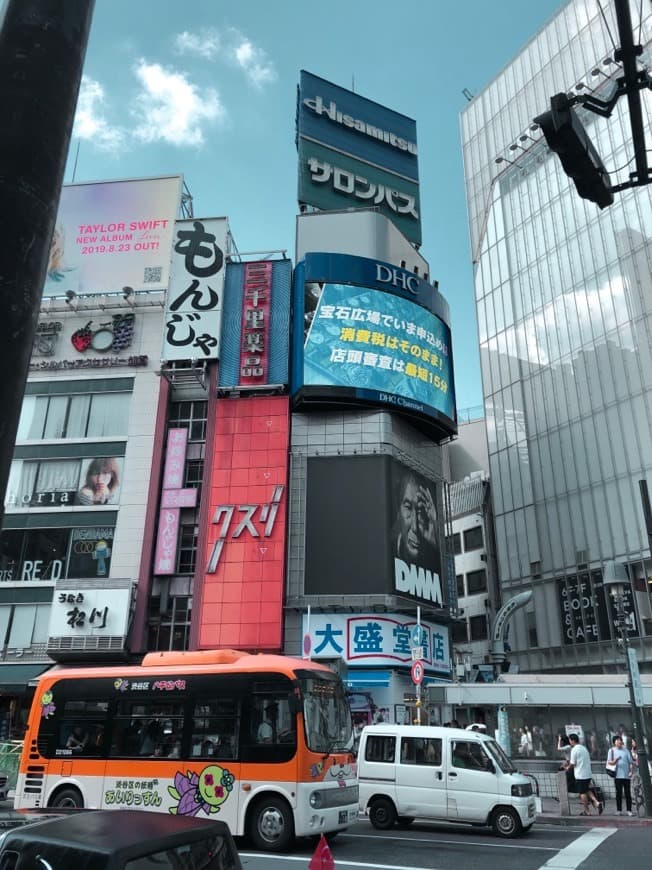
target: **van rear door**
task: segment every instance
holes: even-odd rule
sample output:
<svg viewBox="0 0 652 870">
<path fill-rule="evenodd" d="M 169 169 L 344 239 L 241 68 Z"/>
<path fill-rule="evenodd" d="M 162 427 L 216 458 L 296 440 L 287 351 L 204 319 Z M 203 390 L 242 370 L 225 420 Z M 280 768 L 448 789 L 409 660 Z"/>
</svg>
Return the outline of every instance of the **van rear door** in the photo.
<svg viewBox="0 0 652 870">
<path fill-rule="evenodd" d="M 448 762 L 447 780 L 448 792 L 448 818 L 483 823 L 487 820 L 488 815 L 497 802 L 498 788 L 498 780 L 494 764 L 479 740 L 449 738 L 447 742 Z"/>
<path fill-rule="evenodd" d="M 400 739 L 400 749 L 399 762 L 396 768 L 396 783 L 397 809 L 400 816 L 440 819 L 447 818 L 446 783 L 442 762 L 442 739 L 431 737 L 403 736 Z"/>
<path fill-rule="evenodd" d="M 391 733 L 369 733 L 365 731 L 362 738 L 361 755 L 358 761 L 358 769 L 361 806 L 366 806 L 366 800 L 373 794 L 378 793 L 388 795 L 396 805 L 396 771 L 398 756 L 396 745 L 397 741 L 396 735 Z"/>
</svg>

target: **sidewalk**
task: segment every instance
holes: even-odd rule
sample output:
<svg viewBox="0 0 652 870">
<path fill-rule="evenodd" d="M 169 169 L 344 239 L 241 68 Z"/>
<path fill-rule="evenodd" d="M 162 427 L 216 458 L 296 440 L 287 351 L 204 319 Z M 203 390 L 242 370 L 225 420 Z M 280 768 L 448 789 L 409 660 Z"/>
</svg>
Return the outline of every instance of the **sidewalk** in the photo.
<svg viewBox="0 0 652 870">
<path fill-rule="evenodd" d="M 561 815 L 559 802 L 555 798 L 547 797 L 542 798 L 542 812 L 536 816 L 539 823 L 554 824 L 565 826 L 602 827 L 620 827 L 624 828 L 636 826 L 652 827 L 652 817 L 640 816 L 627 817 L 625 809 L 623 816 L 616 816 L 616 804 L 614 799 L 606 799 L 605 806 L 602 816 L 598 814 L 594 807 L 590 807 L 591 814 L 587 816 L 580 815 L 582 807 L 576 795 L 570 795 L 570 802 L 571 815 Z"/>
</svg>

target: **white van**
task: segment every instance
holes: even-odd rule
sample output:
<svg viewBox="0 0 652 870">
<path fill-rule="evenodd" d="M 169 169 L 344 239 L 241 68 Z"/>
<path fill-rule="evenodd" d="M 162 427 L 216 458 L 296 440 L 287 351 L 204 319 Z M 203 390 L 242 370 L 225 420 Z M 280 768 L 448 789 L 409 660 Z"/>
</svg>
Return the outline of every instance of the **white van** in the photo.
<svg viewBox="0 0 652 870">
<path fill-rule="evenodd" d="M 364 727 L 359 745 L 358 766 L 360 808 L 368 815 L 373 826 L 378 829 L 389 829 L 395 824 L 408 825 L 416 818 L 491 826 L 497 835 L 508 838 L 520 835 L 535 822 L 536 807 L 531 780 L 517 771 L 498 743 L 486 734 L 476 731 L 429 726 L 378 724 Z"/>
</svg>

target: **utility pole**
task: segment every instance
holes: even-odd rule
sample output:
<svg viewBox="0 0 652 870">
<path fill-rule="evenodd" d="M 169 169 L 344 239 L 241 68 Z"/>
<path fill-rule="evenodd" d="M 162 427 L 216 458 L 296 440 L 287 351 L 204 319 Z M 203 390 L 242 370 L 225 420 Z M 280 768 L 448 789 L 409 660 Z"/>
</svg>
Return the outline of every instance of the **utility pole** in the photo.
<svg viewBox="0 0 652 870">
<path fill-rule="evenodd" d="M 33 343 L 71 135 L 94 4 L 94 0 L 7 0 L 0 25 L 0 117 L 4 120 L 0 140 L 0 240 L 0 372 L 0 525 L 3 517 L 5 496 Z"/>
<path fill-rule="evenodd" d="M 626 610 L 625 591 L 630 585 L 628 574 L 624 565 L 612 561 L 605 564 L 603 574 L 603 585 L 612 598 L 616 619 L 615 624 L 627 662 L 628 676 L 628 686 L 634 733 L 637 742 L 638 760 L 638 767 L 645 804 L 645 815 L 652 818 L 652 783 L 648 761 L 649 753 L 644 714 L 644 705 L 636 650 L 631 644 L 629 636 L 628 614 Z"/>
</svg>

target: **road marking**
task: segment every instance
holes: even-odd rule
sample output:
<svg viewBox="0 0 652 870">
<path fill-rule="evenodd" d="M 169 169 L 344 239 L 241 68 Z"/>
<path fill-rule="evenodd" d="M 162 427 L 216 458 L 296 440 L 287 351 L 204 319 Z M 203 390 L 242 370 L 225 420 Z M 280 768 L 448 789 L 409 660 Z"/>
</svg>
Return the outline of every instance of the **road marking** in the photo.
<svg viewBox="0 0 652 870">
<path fill-rule="evenodd" d="M 373 870 L 424 870 L 423 867 L 400 865 L 393 865 L 385 864 L 360 862 L 337 858 L 337 867 L 347 866 L 345 867 L 370 868 Z M 264 857 L 266 861 L 273 859 L 281 859 L 286 862 L 290 861 L 303 862 L 306 869 L 311 857 L 305 857 L 278 855 L 273 854 L 240 852 L 240 858 L 260 858 Z"/>
<path fill-rule="evenodd" d="M 500 841 L 496 842 L 489 839 L 474 841 L 468 837 L 461 839 L 422 838 L 411 836 L 386 836 L 368 835 L 346 832 L 346 838 L 353 838 L 372 839 L 378 842 L 388 840 L 392 840 L 403 843 L 408 842 L 413 843 L 418 842 L 430 844 L 445 845 L 460 844 L 485 848 L 494 848 L 541 851 L 558 852 L 558 848 L 534 845 L 526 845 L 520 840 L 514 842 Z M 560 830 L 559 826 L 555 827 Z"/>
<path fill-rule="evenodd" d="M 539 870 L 547 870 L 552 867 L 556 870 L 575 870 L 596 849 L 610 836 L 617 832 L 618 828 L 594 828 L 578 838 L 545 863 Z"/>
</svg>

